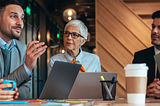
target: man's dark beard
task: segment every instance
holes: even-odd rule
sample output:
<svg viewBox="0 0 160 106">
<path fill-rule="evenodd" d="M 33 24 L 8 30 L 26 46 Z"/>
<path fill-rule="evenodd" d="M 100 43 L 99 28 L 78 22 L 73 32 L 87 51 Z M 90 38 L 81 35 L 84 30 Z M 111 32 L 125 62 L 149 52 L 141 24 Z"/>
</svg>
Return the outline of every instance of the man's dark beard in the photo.
<svg viewBox="0 0 160 106">
<path fill-rule="evenodd" d="M 16 35 L 11 29 L 10 32 L 4 31 L 2 27 L 1 29 L 1 33 L 6 36 L 11 38 L 12 39 L 19 39 L 21 37 L 17 35 Z M 16 25 L 18 26 L 13 26 L 10 28 L 14 29 L 18 28 L 22 29 L 20 25 Z M 21 34 L 21 31 L 20 32 Z"/>
<path fill-rule="evenodd" d="M 15 28 L 20 28 L 22 31 L 21 25 L 16 25 L 18 26 L 13 26 L 10 28 L 17 29 Z"/>
<path fill-rule="evenodd" d="M 152 43 L 152 44 L 156 46 L 160 46 L 160 42 L 159 44 L 150 42 Z"/>
<path fill-rule="evenodd" d="M 151 37 L 154 35 L 154 36 L 159 37 L 156 33 L 154 33 L 150 35 L 152 36 Z"/>
</svg>

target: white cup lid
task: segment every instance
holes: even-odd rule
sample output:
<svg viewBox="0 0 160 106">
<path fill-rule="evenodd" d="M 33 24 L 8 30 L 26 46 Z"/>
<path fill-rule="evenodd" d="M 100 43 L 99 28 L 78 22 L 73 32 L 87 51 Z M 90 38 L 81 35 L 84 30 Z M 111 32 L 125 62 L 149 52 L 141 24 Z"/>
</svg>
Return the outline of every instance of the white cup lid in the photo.
<svg viewBox="0 0 160 106">
<path fill-rule="evenodd" d="M 146 66 L 146 63 L 138 63 L 134 64 L 127 64 L 125 68 L 124 66 L 124 70 L 132 70 L 139 69 L 144 70 L 148 70 L 148 66 Z"/>
</svg>

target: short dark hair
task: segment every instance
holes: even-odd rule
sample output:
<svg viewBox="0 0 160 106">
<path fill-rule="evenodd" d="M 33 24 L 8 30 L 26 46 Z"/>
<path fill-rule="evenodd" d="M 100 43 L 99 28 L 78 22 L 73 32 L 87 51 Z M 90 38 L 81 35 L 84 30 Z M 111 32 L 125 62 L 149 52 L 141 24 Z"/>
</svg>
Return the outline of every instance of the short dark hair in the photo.
<svg viewBox="0 0 160 106">
<path fill-rule="evenodd" d="M 20 5 L 20 1 L 18 0 L 0 0 L 0 8 L 6 7 L 8 5 L 13 4 Z"/>
<path fill-rule="evenodd" d="M 152 14 L 152 19 L 159 18 L 160 18 L 160 10 L 157 11 Z"/>
<path fill-rule="evenodd" d="M 21 6 L 21 4 L 19 0 L 0 0 L 0 13 L 1 17 L 4 11 L 6 6 L 9 5 L 13 4 Z"/>
</svg>

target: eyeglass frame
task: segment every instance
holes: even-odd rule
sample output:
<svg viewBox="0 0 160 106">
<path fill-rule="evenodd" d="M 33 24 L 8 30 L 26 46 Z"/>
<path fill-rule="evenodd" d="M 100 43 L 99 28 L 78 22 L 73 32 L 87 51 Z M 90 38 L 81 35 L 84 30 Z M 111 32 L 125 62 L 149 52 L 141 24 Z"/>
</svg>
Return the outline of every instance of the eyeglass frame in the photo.
<svg viewBox="0 0 160 106">
<path fill-rule="evenodd" d="M 64 31 L 63 34 L 64 37 L 68 37 L 71 33 L 71 36 L 72 38 L 77 39 L 79 37 L 85 38 L 84 37 L 76 32 L 72 32 L 72 33 L 68 31 Z M 68 32 L 69 33 L 68 36 L 64 36 L 65 32 Z M 79 36 L 75 36 L 73 37 L 72 34 L 74 33 L 78 35 Z M 75 37 L 77 38 L 74 38 Z"/>
</svg>

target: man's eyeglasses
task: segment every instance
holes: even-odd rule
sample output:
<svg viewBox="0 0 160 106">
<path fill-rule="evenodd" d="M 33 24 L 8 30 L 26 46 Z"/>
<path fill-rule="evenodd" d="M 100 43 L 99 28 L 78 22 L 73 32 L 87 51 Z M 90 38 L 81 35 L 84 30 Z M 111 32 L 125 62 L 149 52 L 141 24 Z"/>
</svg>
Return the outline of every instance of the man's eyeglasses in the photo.
<svg viewBox="0 0 160 106">
<path fill-rule="evenodd" d="M 71 32 L 65 31 L 64 30 L 63 36 L 66 37 L 68 37 L 71 33 L 71 37 L 75 39 L 77 39 L 79 37 L 85 38 L 83 36 L 75 32 L 69 33 Z"/>
</svg>

